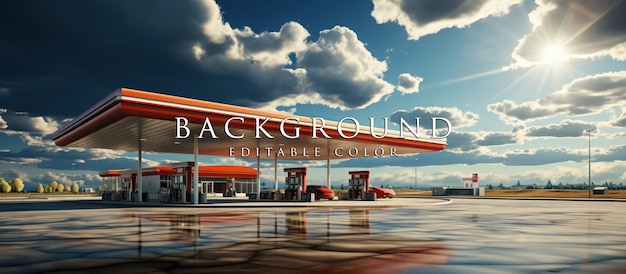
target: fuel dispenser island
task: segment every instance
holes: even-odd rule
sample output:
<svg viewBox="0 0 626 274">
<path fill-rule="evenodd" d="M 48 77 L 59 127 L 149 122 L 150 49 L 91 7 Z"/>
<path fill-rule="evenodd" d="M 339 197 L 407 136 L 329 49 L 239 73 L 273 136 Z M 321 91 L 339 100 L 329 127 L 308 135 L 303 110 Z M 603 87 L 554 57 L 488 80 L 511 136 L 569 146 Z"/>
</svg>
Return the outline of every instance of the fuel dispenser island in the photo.
<svg viewBox="0 0 626 274">
<path fill-rule="evenodd" d="M 348 183 L 348 200 L 366 200 L 366 194 L 369 188 L 369 179 L 370 171 L 350 171 L 349 174 L 351 177 Z"/>
<path fill-rule="evenodd" d="M 302 200 L 302 192 L 306 190 L 306 179 L 307 167 L 300 167 L 298 168 L 285 168 L 283 172 L 287 172 L 287 176 L 285 179 L 285 200 Z"/>
</svg>

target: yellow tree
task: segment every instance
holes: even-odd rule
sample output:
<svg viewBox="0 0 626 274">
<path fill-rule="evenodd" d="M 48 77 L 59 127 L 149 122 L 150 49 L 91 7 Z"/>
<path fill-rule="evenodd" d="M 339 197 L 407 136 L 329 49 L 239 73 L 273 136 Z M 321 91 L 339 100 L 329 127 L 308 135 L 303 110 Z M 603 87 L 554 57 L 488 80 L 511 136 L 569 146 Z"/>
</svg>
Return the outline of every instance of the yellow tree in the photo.
<svg viewBox="0 0 626 274">
<path fill-rule="evenodd" d="M 3 182 L 1 187 L 3 192 L 5 193 L 9 193 L 12 189 L 12 187 L 5 181 Z"/>
<path fill-rule="evenodd" d="M 65 187 L 63 184 L 58 184 L 56 188 L 57 191 L 59 192 L 63 192 Z"/>
<path fill-rule="evenodd" d="M 77 183 L 73 183 L 71 189 L 72 193 L 78 193 L 79 189 L 79 187 Z"/>
<path fill-rule="evenodd" d="M 19 178 L 15 178 L 11 183 L 13 187 L 16 192 L 22 192 L 24 188 L 24 184 L 22 180 Z"/>
<path fill-rule="evenodd" d="M 43 185 L 40 183 L 38 183 L 37 188 L 37 193 L 43 193 L 44 191 Z"/>
<path fill-rule="evenodd" d="M 58 184 L 56 181 L 52 181 L 50 184 L 50 192 L 55 192 L 57 190 Z"/>
</svg>

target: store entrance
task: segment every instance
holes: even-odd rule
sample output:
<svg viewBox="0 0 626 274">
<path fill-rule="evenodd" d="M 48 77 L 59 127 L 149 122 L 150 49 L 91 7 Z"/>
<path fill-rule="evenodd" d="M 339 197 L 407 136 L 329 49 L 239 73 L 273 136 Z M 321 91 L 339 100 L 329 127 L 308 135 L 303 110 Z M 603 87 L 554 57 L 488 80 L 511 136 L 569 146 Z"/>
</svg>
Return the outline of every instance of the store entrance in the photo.
<svg viewBox="0 0 626 274">
<path fill-rule="evenodd" d="M 226 185 L 227 185 L 225 181 L 205 181 L 201 183 L 204 191 L 204 193 L 220 193 L 222 194 L 226 192 Z"/>
</svg>

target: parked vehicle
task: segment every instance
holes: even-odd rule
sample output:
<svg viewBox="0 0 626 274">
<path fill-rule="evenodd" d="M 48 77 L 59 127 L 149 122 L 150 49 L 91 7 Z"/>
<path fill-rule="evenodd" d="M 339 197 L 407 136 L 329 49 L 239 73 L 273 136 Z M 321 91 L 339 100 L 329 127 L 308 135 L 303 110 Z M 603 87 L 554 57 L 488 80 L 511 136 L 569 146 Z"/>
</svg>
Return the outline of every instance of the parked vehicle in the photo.
<svg viewBox="0 0 626 274">
<path fill-rule="evenodd" d="M 370 186 L 368 192 L 375 192 L 377 198 L 391 198 L 396 195 L 395 191 L 392 189 L 382 188 L 375 186 Z"/>
<path fill-rule="evenodd" d="M 324 199 L 333 200 L 335 196 L 335 194 L 333 190 L 325 186 L 321 185 L 308 185 L 306 189 L 306 193 L 314 193 L 315 195 L 315 199 L 318 200 Z"/>
</svg>

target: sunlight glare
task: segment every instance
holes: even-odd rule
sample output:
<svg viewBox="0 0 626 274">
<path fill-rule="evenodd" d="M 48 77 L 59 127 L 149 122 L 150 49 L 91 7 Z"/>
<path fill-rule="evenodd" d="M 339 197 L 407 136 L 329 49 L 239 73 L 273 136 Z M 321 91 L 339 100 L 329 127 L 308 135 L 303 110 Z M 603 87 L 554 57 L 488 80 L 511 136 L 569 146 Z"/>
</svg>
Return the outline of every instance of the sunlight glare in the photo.
<svg viewBox="0 0 626 274">
<path fill-rule="evenodd" d="M 566 60 L 567 58 L 567 54 L 563 46 L 559 44 L 552 44 L 545 48 L 542 60 L 546 64 L 554 64 L 559 63 Z"/>
</svg>

